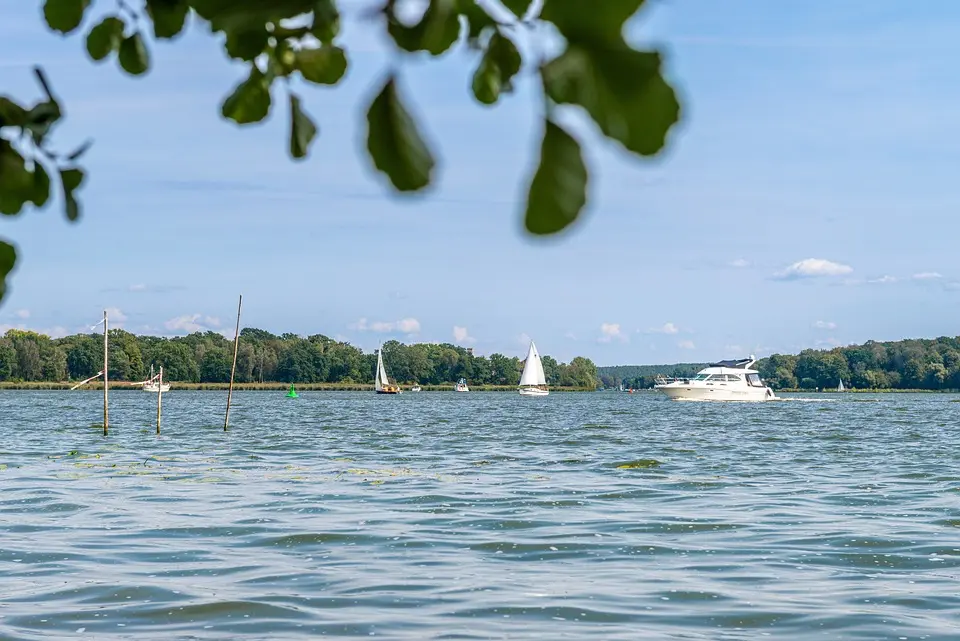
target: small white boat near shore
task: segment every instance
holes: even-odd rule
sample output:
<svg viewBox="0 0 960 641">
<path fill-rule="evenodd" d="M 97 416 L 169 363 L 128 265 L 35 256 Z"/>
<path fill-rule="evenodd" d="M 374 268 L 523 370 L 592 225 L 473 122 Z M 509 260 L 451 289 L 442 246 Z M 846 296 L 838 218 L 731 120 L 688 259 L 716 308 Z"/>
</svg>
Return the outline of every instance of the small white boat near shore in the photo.
<svg viewBox="0 0 960 641">
<path fill-rule="evenodd" d="M 754 355 L 747 359 L 722 361 L 713 364 L 699 371 L 694 377 L 670 379 L 658 376 L 654 388 L 674 400 L 724 401 L 742 401 L 759 402 L 773 400 L 778 400 L 772 389 L 763 383 L 757 370 L 751 369 L 756 361 Z"/>
</svg>

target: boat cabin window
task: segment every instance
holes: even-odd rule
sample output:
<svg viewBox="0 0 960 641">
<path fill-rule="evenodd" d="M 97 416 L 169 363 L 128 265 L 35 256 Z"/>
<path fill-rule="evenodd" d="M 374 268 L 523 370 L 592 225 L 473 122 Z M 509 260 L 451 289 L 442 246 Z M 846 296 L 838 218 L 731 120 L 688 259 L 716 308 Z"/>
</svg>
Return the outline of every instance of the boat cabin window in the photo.
<svg viewBox="0 0 960 641">
<path fill-rule="evenodd" d="M 707 380 L 712 381 L 726 381 L 726 376 L 722 374 L 714 374 L 709 376 Z"/>
<path fill-rule="evenodd" d="M 743 379 L 738 375 L 729 375 L 729 373 L 726 377 L 728 381 L 733 382 L 739 382 Z"/>
<path fill-rule="evenodd" d="M 764 387 L 758 374 L 754 373 L 746 374 L 748 384 L 752 386 L 759 387 Z"/>
<path fill-rule="evenodd" d="M 705 374 L 697 374 L 692 380 L 702 381 L 708 379 L 709 375 Z"/>
</svg>

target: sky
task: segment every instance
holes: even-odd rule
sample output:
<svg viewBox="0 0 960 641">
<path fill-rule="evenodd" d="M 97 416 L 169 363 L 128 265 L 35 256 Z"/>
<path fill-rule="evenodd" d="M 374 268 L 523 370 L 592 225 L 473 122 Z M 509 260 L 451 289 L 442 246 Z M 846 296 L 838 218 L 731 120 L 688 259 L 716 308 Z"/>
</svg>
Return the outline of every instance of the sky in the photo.
<svg viewBox="0 0 960 641">
<path fill-rule="evenodd" d="M 960 88 L 954 67 L 960 56 L 960 4 L 950 0 L 774 3 L 766 0 L 650 0 L 627 27 L 631 43 L 665 52 L 665 73 L 681 95 L 684 116 L 661 156 L 651 160 L 627 156 L 573 109 L 564 115 L 582 142 L 591 172 L 589 210 L 558 238 L 534 239 L 522 230 L 523 193 L 538 153 L 542 108 L 533 69 L 525 68 L 516 92 L 492 109 L 475 104 L 468 88 L 478 54 L 460 49 L 438 59 L 398 54 L 359 13 L 372 2 L 349 1 L 342 40 L 352 64 L 337 89 L 296 86 L 321 132 L 307 161 L 293 162 L 287 154 L 287 106 L 281 92 L 266 123 L 242 128 L 219 119 L 219 104 L 243 75 L 243 68 L 227 60 L 220 43 L 197 25 L 176 41 L 152 46 L 153 69 L 143 78 L 130 78 L 112 60 L 98 65 L 87 60 L 81 33 L 63 38 L 44 28 L 39 1 L 0 0 L 0 93 L 37 100 L 31 65 L 42 64 L 67 113 L 53 140 L 64 151 L 91 137 L 81 221 L 69 224 L 59 204 L 0 220 L 0 236 L 16 243 L 20 258 L 0 311 L 0 329 L 27 328 L 57 336 L 88 330 L 109 308 L 113 327 L 169 337 L 207 328 L 232 336 L 238 295 L 243 294 L 242 326 L 306 335 L 321 333 L 370 349 L 386 340 L 449 342 L 522 357 L 532 336 L 541 352 L 565 360 L 581 354 L 602 365 L 708 361 L 862 342 L 960 334 L 959 180 Z M 438 183 L 424 195 L 397 197 L 368 163 L 363 140 L 365 107 L 391 67 L 400 71 L 402 90 L 439 157 Z"/>
</svg>

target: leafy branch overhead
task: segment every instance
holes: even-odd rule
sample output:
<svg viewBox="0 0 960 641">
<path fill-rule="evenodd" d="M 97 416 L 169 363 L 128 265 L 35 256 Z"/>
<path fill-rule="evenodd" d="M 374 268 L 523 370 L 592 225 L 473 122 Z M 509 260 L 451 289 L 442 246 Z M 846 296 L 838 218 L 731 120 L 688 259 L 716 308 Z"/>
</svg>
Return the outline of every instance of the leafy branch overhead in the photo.
<svg viewBox="0 0 960 641">
<path fill-rule="evenodd" d="M 511 94 L 522 73 L 537 77 L 542 93 L 542 146 L 538 166 L 530 177 L 524 216 L 527 229 L 534 234 L 551 234 L 563 230 L 577 219 L 587 202 L 588 169 L 578 141 L 558 123 L 557 109 L 574 108 L 587 116 L 602 134 L 636 155 L 650 156 L 660 152 L 680 112 L 677 96 L 661 74 L 661 53 L 635 49 L 624 39 L 625 24 L 640 10 L 644 0 L 370 0 L 379 3 L 363 25 L 381 30 L 398 51 L 398 59 L 443 56 L 460 46 L 474 59 L 464 76 L 464 84 L 481 106 L 492 107 Z M 296 159 L 306 158 L 321 129 L 307 112 L 301 95 L 292 91 L 293 81 L 320 86 L 337 86 L 349 72 L 348 51 L 339 43 L 341 14 L 336 0 L 43 0 L 43 16 L 50 29 L 63 35 L 85 30 L 85 47 L 90 59 L 102 63 L 113 58 L 123 72 L 136 77 L 149 71 L 152 47 L 158 41 L 175 39 L 193 19 L 221 41 L 228 56 L 249 66 L 246 77 L 226 94 L 220 108 L 221 116 L 242 126 L 260 122 L 271 113 L 276 91 L 285 92 L 289 116 L 289 154 Z M 48 100 L 27 111 L 7 96 L 0 99 L 0 131 L 15 134 L 0 141 L 0 212 L 17 214 L 27 202 L 41 208 L 47 201 L 50 182 L 42 162 L 49 162 L 59 173 L 65 211 L 72 220 L 80 214 L 74 193 L 84 177 L 80 169 L 45 150 L 45 134 L 61 117 L 59 106 L 48 94 Z M 427 188 L 436 177 L 437 160 L 403 95 L 400 69 L 393 67 L 366 109 L 367 138 L 366 147 L 371 164 L 399 192 L 416 192 Z M 533 40 L 560 35 L 563 46 L 558 56 L 543 60 L 529 52 L 547 48 Z M 7 256 L 0 244 L 0 275 L 6 275 Z"/>
</svg>

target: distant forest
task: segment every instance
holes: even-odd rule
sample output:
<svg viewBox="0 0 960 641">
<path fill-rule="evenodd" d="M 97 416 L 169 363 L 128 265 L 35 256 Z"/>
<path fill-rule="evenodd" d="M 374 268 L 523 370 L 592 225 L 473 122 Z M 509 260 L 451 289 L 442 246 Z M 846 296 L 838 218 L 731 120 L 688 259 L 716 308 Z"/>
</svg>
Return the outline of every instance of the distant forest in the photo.
<svg viewBox="0 0 960 641">
<path fill-rule="evenodd" d="M 236 381 L 242 383 L 265 382 L 303 383 L 373 383 L 377 355 L 319 334 L 305 337 L 287 333 L 278 336 L 260 329 L 245 328 L 241 331 L 237 358 Z M 172 382 L 219 383 L 229 382 L 234 343 L 215 332 L 194 333 L 187 336 L 170 338 L 134 335 L 121 329 L 109 331 L 110 379 L 133 382 L 147 379 L 151 365 L 164 368 L 164 379 Z M 103 361 L 103 334 L 79 334 L 56 339 L 30 331 L 10 330 L 0 340 L 0 381 L 37 382 L 82 380 L 100 372 Z M 517 385 L 520 379 L 522 360 L 500 354 L 476 357 L 470 349 L 449 344 L 406 344 L 389 340 L 382 346 L 388 375 L 401 383 L 441 385 L 465 378 L 471 385 Z M 598 379 L 596 365 L 589 359 L 577 357 L 568 364 L 558 362 L 550 356 L 541 356 L 547 381 L 550 386 L 595 389 Z"/>
<path fill-rule="evenodd" d="M 861 345 L 834 348 L 829 350 L 805 350 L 797 355 L 775 355 L 759 360 L 756 366 L 764 380 L 775 389 L 812 389 L 836 388 L 841 380 L 848 389 L 899 389 L 960 390 L 960 337 L 941 337 L 936 339 L 913 339 L 891 342 L 870 341 Z M 702 364 L 669 365 L 633 367 L 599 367 L 598 372 L 604 387 L 616 387 L 623 383 L 625 387 L 644 388 L 651 387 L 657 374 L 668 376 L 689 376 L 706 365 Z"/>
</svg>

